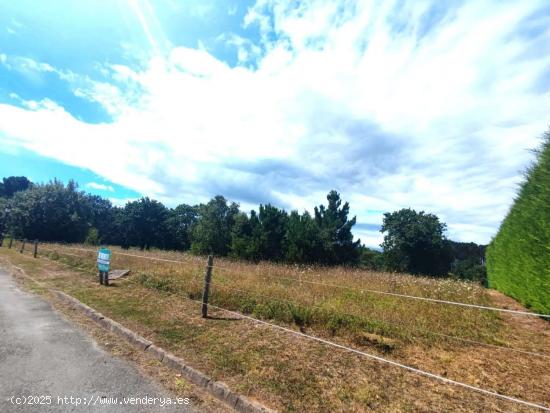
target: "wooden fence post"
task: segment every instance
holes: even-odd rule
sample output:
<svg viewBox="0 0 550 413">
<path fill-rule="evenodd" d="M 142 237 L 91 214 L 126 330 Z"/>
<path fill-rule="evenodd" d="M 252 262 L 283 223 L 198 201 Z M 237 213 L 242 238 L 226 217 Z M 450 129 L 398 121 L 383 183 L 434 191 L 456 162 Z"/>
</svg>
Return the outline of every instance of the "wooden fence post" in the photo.
<svg viewBox="0 0 550 413">
<path fill-rule="evenodd" d="M 22 245 L 20 251 L 21 255 L 23 253 L 25 248 L 26 241 L 25 238 L 22 242 Z"/>
<path fill-rule="evenodd" d="M 205 272 L 204 285 L 202 300 L 202 318 L 206 318 L 208 310 L 208 303 L 210 288 L 213 260 L 213 256 L 209 254 Z"/>
<path fill-rule="evenodd" d="M 13 248 L 12 247 L 13 241 L 13 237 L 10 237 L 9 245 L 9 249 Z"/>
<path fill-rule="evenodd" d="M 36 258 L 37 258 L 38 246 L 38 240 L 35 240 L 34 243 L 34 248 L 33 257 Z"/>
<path fill-rule="evenodd" d="M 0 234 L 0 247 L 4 246 L 3 245 L 4 238 L 4 234 Z"/>
</svg>

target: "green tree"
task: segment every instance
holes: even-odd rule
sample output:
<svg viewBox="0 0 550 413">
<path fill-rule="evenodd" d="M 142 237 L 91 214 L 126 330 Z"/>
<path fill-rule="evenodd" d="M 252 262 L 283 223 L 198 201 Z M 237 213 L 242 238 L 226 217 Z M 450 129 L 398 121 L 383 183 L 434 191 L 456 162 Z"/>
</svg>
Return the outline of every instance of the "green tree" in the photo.
<svg viewBox="0 0 550 413">
<path fill-rule="evenodd" d="M 92 227 L 88 230 L 88 233 L 84 241 L 85 244 L 91 245 L 95 246 L 100 245 L 100 241 L 99 232 L 96 228 Z"/>
<path fill-rule="evenodd" d="M 8 207 L 8 201 L 4 198 L 0 197 L 0 234 L 4 234 L 5 236 L 6 230 L 7 219 Z"/>
<path fill-rule="evenodd" d="M 4 178 L 2 183 L 0 186 L 0 196 L 8 197 L 9 198 L 13 196 L 17 192 L 24 191 L 30 188 L 32 185 L 31 181 L 27 178 L 23 176 L 9 176 L 11 177 Z"/>
<path fill-rule="evenodd" d="M 284 241 L 285 260 L 294 263 L 312 263 L 317 262 L 322 253 L 322 243 L 319 228 L 316 224 L 315 221 L 306 210 L 301 216 L 298 211 L 292 211 L 289 217 L 287 225 L 287 230 Z"/>
<path fill-rule="evenodd" d="M 91 212 L 90 225 L 97 231 L 97 243 L 106 243 L 110 242 L 118 230 L 115 226 L 115 213 L 111 201 L 101 198 L 100 196 L 87 194 L 85 198 Z"/>
<path fill-rule="evenodd" d="M 356 264 L 359 259 L 359 254 L 360 240 L 353 241 L 353 235 L 351 231 L 356 222 L 356 216 L 348 220 L 349 210 L 349 203 L 345 202 L 343 205 L 338 191 L 331 190 L 327 196 L 328 206 L 321 205 L 315 208 L 315 221 L 319 229 L 323 252 L 319 257 L 319 261 L 328 264 Z"/>
<path fill-rule="evenodd" d="M 473 258 L 467 258 L 467 259 L 456 261 L 452 266 L 451 271 L 454 276 L 461 279 L 473 281 L 476 281 L 486 286 L 487 280 L 487 276 L 486 267 L 480 263 L 479 259 Z"/>
<path fill-rule="evenodd" d="M 166 228 L 165 224 L 168 216 L 168 210 L 163 204 L 155 200 L 145 197 L 135 201 L 127 203 L 124 209 L 124 222 L 127 226 L 127 235 L 129 244 L 138 246 L 142 249 L 148 249 L 151 247 L 163 248 L 165 244 Z"/>
<path fill-rule="evenodd" d="M 235 203 L 228 204 L 226 200 L 222 195 L 216 196 L 205 205 L 201 204 L 198 208 L 198 219 L 191 232 L 191 249 L 194 253 L 203 254 L 213 253 L 219 256 L 224 256 L 228 254 L 230 248 L 231 238 L 231 230 L 235 222 L 235 218 L 239 211 L 239 206 Z"/>
<path fill-rule="evenodd" d="M 166 225 L 170 242 L 170 248 L 181 250 L 188 250 L 191 246 L 191 230 L 196 223 L 198 218 L 198 214 L 197 207 L 184 204 L 182 204 L 169 211 L 169 214 L 166 223 Z"/>
<path fill-rule="evenodd" d="M 384 269 L 384 258 L 382 252 L 378 251 L 362 246 L 360 249 L 360 260 L 359 264 L 361 268 L 372 270 L 379 271 Z"/>
<path fill-rule="evenodd" d="M 60 181 L 55 180 L 45 185 L 34 185 L 28 190 L 16 192 L 8 203 L 8 211 L 7 223 L 8 229 L 14 236 L 49 241 L 82 242 L 86 236 L 91 222 L 91 210 L 84 193 L 78 190 L 78 185 L 72 180 L 66 186 Z"/>
<path fill-rule="evenodd" d="M 283 244 L 287 228 L 288 218 L 287 212 L 272 205 L 260 205 L 258 217 L 259 225 L 256 229 L 256 238 L 251 242 L 259 244 L 260 255 L 262 259 L 279 261 L 284 259 Z"/>
<path fill-rule="evenodd" d="M 381 232 L 385 233 L 384 241 L 381 245 L 384 251 L 384 261 L 389 270 L 408 272 L 414 274 L 437 275 L 444 275 L 448 273 L 452 257 L 450 248 L 444 236 L 446 224 L 440 222 L 436 215 L 420 212 L 410 209 L 403 209 L 392 213 L 385 213 Z"/>
<path fill-rule="evenodd" d="M 251 211 L 249 218 L 245 213 L 241 212 L 235 215 L 234 222 L 231 232 L 231 251 L 230 255 L 235 258 L 240 258 L 256 262 L 261 258 L 260 245 L 261 228 L 259 219 L 255 211 Z"/>
<path fill-rule="evenodd" d="M 131 246 L 132 236 L 130 232 L 129 222 L 129 218 L 125 212 L 125 208 L 118 207 L 114 207 L 112 211 L 113 217 L 113 224 L 112 228 L 113 230 L 106 238 L 103 242 L 109 244 L 120 245 L 122 248 L 127 249 Z"/>
</svg>

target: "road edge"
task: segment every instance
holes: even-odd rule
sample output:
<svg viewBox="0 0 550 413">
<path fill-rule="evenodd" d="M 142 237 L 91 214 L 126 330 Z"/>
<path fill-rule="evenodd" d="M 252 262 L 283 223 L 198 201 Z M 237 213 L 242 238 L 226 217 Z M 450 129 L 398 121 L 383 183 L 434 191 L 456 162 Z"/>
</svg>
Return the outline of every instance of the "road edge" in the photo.
<svg viewBox="0 0 550 413">
<path fill-rule="evenodd" d="M 56 295 L 59 299 L 93 321 L 104 329 L 109 331 L 123 339 L 130 344 L 155 358 L 163 364 L 176 371 L 190 381 L 230 407 L 240 413 L 277 413 L 277 411 L 269 408 L 254 400 L 248 398 L 231 390 L 228 385 L 223 382 L 214 380 L 210 377 L 187 364 L 184 360 L 165 350 L 117 322 L 109 318 L 70 295 L 58 290 L 49 288 L 42 283 L 30 276 L 20 267 L 10 264 L 15 269 L 24 277 Z"/>
<path fill-rule="evenodd" d="M 51 290 L 57 297 L 74 308 L 78 310 L 103 328 L 112 332 L 141 350 L 146 352 L 167 366 L 175 370 L 191 382 L 205 390 L 240 413 L 275 413 L 276 411 L 233 391 L 224 383 L 219 381 L 215 381 L 210 377 L 188 365 L 184 360 L 165 350 L 157 346 L 150 341 L 141 336 L 83 303 L 77 299 L 59 290 Z"/>
</svg>

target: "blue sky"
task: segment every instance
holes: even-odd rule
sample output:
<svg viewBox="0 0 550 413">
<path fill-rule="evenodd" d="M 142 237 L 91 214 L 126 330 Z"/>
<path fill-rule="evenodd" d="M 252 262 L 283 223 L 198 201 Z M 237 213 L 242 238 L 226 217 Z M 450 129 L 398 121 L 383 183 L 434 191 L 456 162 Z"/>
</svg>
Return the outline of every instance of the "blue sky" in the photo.
<svg viewBox="0 0 550 413">
<path fill-rule="evenodd" d="M 409 207 L 438 214 L 448 225 L 451 239 L 486 243 L 493 236 L 511 204 L 523 171 L 532 160 L 531 152 L 550 123 L 550 7 L 546 1 L 501 2 L 496 0 L 463 2 L 413 1 L 356 2 L 352 1 L 238 1 L 118 0 L 103 3 L 94 0 L 45 2 L 0 0 L 0 176 L 25 175 L 40 183 L 53 178 L 78 180 L 82 189 L 105 196 L 118 205 L 145 194 L 170 205 L 202 202 L 220 193 L 248 209 L 269 202 L 288 209 L 309 209 L 322 202 L 329 189 L 339 190 L 359 219 L 355 232 L 367 245 L 376 246 L 382 240 L 378 230 L 384 212 Z"/>
</svg>

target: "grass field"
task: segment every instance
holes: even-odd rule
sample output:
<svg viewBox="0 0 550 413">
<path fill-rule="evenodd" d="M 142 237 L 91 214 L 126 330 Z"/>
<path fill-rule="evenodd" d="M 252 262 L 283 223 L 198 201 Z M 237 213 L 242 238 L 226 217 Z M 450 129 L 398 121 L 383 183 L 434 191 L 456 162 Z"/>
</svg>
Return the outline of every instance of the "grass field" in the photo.
<svg viewBox="0 0 550 413">
<path fill-rule="evenodd" d="M 525 407 L 460 389 L 355 355 L 244 320 L 224 312 L 211 310 L 212 319 L 201 319 L 199 301 L 202 293 L 205 259 L 180 253 L 124 251 L 114 247 L 113 268 L 131 268 L 132 276 L 115 282 L 111 288 L 99 287 L 95 275 L 95 250 L 86 251 L 80 246 L 44 245 L 39 251 L 41 260 L 2 247 L 1 254 L 50 286 L 64 290 L 174 352 L 205 372 L 228 383 L 232 387 L 281 411 L 528 411 Z M 539 319 L 367 293 L 367 289 L 485 305 L 515 307 L 516 302 L 472 283 L 336 268 L 297 267 L 262 263 L 256 265 L 215 258 L 212 282 L 212 304 L 323 338 L 453 379 L 533 402 L 550 405 L 549 387 L 550 341 L 549 324 Z M 149 260 L 128 255 L 140 255 L 179 262 Z M 540 355 L 525 354 L 511 349 L 534 352 Z"/>
</svg>

